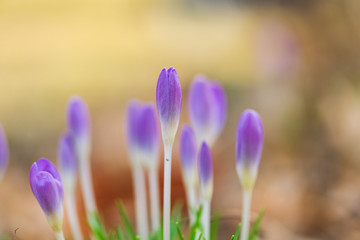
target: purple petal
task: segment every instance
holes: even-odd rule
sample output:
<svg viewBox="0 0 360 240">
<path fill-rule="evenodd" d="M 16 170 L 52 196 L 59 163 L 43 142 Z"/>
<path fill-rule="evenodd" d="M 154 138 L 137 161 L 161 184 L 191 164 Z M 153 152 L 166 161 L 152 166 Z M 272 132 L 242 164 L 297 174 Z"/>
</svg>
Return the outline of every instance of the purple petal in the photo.
<svg viewBox="0 0 360 240">
<path fill-rule="evenodd" d="M 85 102 L 81 97 L 77 96 L 72 96 L 74 97 L 71 97 L 68 103 L 67 110 L 67 122 L 69 130 L 76 136 L 82 137 L 85 136 L 89 136 L 90 134 L 90 118 L 88 108 Z"/>
<path fill-rule="evenodd" d="M 157 158 L 160 144 L 160 139 L 158 121 L 156 114 L 155 107 L 151 104 L 145 104 L 142 108 L 139 115 L 137 130 L 138 136 L 138 142 L 140 151 L 144 151 L 146 155 L 152 155 L 151 158 Z"/>
<path fill-rule="evenodd" d="M 40 159 L 39 161 L 34 163 L 31 168 L 29 177 L 30 185 L 34 195 L 39 203 L 44 212 L 48 216 L 53 215 L 57 215 L 61 212 L 63 200 L 63 191 L 62 182 L 59 174 L 55 167 L 52 163 L 45 159 Z"/>
<path fill-rule="evenodd" d="M 214 105 L 214 127 L 217 134 L 219 134 L 222 130 L 225 124 L 227 115 L 227 101 L 225 92 L 223 88 L 218 82 L 214 81 L 210 83 L 210 88 L 212 92 L 214 99 L 213 103 Z"/>
<path fill-rule="evenodd" d="M 180 155 L 182 166 L 185 172 L 189 171 L 197 167 L 196 164 L 197 152 L 195 135 L 191 127 L 187 125 L 185 125 L 182 129 L 181 133 L 180 148 Z"/>
<path fill-rule="evenodd" d="M 211 146 L 216 140 L 218 136 L 221 132 L 224 126 L 226 119 L 227 108 L 226 105 L 227 104 L 225 92 L 219 83 L 215 81 L 209 81 L 206 77 L 202 75 L 197 75 L 194 79 L 190 87 L 188 98 L 188 104 L 189 116 L 193 126 L 199 142 L 205 141 Z"/>
<path fill-rule="evenodd" d="M 205 142 L 203 142 L 200 149 L 199 158 L 199 173 L 201 185 L 204 186 L 210 183 L 212 183 L 213 177 L 213 164 L 210 150 L 208 146 Z"/>
<path fill-rule="evenodd" d="M 63 177 L 65 182 L 67 182 L 67 185 L 72 186 L 75 184 L 77 167 L 77 159 L 75 149 L 75 142 L 73 136 L 68 132 L 62 135 L 59 141 L 58 152 L 58 162 L 60 171 Z"/>
<path fill-rule="evenodd" d="M 237 130 L 236 147 L 236 152 L 237 164 L 250 168 L 257 169 L 258 165 L 260 161 L 262 151 L 264 134 L 263 131 L 263 126 L 261 118 L 257 112 L 253 110 L 245 110 L 241 116 L 239 121 Z"/>
<path fill-rule="evenodd" d="M 4 171 L 6 169 L 8 162 L 9 155 L 8 148 L 7 140 L 5 134 L 5 133 L 1 125 L 0 126 L 0 173 Z"/>
<path fill-rule="evenodd" d="M 177 130 L 179 121 L 182 101 L 182 97 L 180 81 L 177 73 L 175 69 L 171 67 L 167 71 L 165 67 L 160 73 L 157 85 L 156 93 L 156 97 L 157 109 L 163 132 L 163 136 L 167 136 L 165 137 L 168 138 L 168 141 L 173 141 Z"/>
<path fill-rule="evenodd" d="M 126 118 L 125 124 L 126 128 L 125 131 L 126 131 L 128 147 L 133 151 L 137 148 L 138 148 L 138 121 L 141 110 L 141 105 L 139 101 L 135 100 L 131 100 L 127 105 Z"/>
</svg>

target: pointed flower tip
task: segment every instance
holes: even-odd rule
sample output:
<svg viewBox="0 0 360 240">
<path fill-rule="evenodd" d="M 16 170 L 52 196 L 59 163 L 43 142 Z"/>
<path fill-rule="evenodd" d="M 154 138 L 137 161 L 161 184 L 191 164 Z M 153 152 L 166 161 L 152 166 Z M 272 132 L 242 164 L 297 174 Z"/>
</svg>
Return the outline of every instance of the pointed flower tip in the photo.
<svg viewBox="0 0 360 240">
<path fill-rule="evenodd" d="M 215 142 L 222 130 L 225 124 L 227 112 L 227 103 L 225 91 L 217 81 L 208 79 L 203 75 L 196 75 L 190 87 L 188 97 L 188 109 L 191 122 L 194 127 L 197 138 L 199 142 L 206 141 L 211 146 Z"/>
<path fill-rule="evenodd" d="M 206 199 L 211 199 L 212 195 L 213 187 L 213 163 L 211 155 L 210 149 L 207 144 L 203 142 L 200 149 L 199 156 L 199 173 L 202 192 L 203 197 Z"/>
<path fill-rule="evenodd" d="M 179 145 L 181 163 L 185 182 L 187 184 L 194 184 L 194 186 L 197 182 L 197 145 L 195 135 L 192 129 L 189 125 L 186 125 L 182 127 L 180 140 L 180 147 Z"/>
<path fill-rule="evenodd" d="M 9 156 L 8 146 L 6 137 L 5 133 L 1 124 L 0 125 L 0 175 L 5 171 L 8 164 Z"/>
<path fill-rule="evenodd" d="M 64 181 L 64 187 L 68 190 L 74 189 L 76 182 L 77 160 L 75 148 L 75 142 L 73 137 L 71 133 L 67 132 L 61 136 L 61 137 L 59 141 L 58 150 L 58 163 L 60 171 Z"/>
<path fill-rule="evenodd" d="M 90 133 L 90 118 L 88 108 L 86 102 L 79 96 L 72 96 L 69 101 L 68 103 L 67 110 L 67 122 L 69 130 L 74 133 L 74 135 L 81 137 L 84 136 L 88 136 Z"/>
<path fill-rule="evenodd" d="M 173 141 L 178 127 L 180 115 L 182 100 L 182 95 L 180 82 L 179 77 L 175 69 L 171 67 L 167 70 L 164 68 L 161 72 L 158 79 L 156 91 L 156 100 L 157 110 L 159 117 L 161 125 L 163 137 L 165 137 L 167 142 L 172 143 Z"/>
<path fill-rule="evenodd" d="M 51 227 L 57 232 L 62 229 L 63 209 L 63 198 L 64 196 L 62 183 L 60 175 L 55 166 L 51 162 L 46 159 L 40 159 L 32 165 L 30 172 L 29 178 L 30 184 L 32 191 L 38 202 L 45 214 Z"/>
<path fill-rule="evenodd" d="M 247 182 L 251 185 L 250 183 L 255 181 L 257 173 L 258 166 L 260 161 L 263 145 L 264 136 L 263 127 L 262 121 L 260 115 L 256 111 L 248 109 L 244 111 L 240 118 L 237 129 L 236 146 L 236 153 L 237 167 L 238 173 L 243 182 Z"/>
</svg>

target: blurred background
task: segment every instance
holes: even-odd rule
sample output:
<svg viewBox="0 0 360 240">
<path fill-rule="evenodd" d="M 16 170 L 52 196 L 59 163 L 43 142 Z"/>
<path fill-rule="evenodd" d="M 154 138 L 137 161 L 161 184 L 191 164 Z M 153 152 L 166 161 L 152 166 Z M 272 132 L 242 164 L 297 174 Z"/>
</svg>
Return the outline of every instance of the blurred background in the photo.
<svg viewBox="0 0 360 240">
<path fill-rule="evenodd" d="M 257 183 L 254 193 L 252 210 L 255 217 L 260 209 L 265 208 L 266 212 L 261 228 L 262 239 L 271 240 L 360 239 L 360 14 L 360 2 L 356 0 L 79 0 L 0 0 L 0 119 L 8 138 L 11 156 L 8 170 L 0 183 L 0 235 L 21 239 L 54 239 L 53 234 L 29 186 L 28 175 L 31 164 L 43 156 L 55 163 L 58 138 L 65 128 L 65 109 L 69 97 L 74 94 L 81 95 L 87 102 L 91 112 L 93 132 L 91 160 L 96 197 L 100 211 L 110 229 L 121 221 L 116 209 L 115 200 L 122 199 L 133 220 L 133 194 L 131 173 L 124 135 L 124 114 L 127 100 L 136 97 L 144 101 L 155 101 L 155 90 L 158 75 L 163 67 L 174 66 L 180 75 L 184 99 L 180 124 L 188 123 L 186 95 L 191 79 L 200 72 L 222 83 L 228 96 L 228 115 L 226 127 L 212 150 L 215 168 L 213 211 L 221 214 L 219 239 L 230 239 L 241 216 L 241 187 L 235 171 L 235 129 L 241 113 L 245 108 L 254 108 L 260 113 L 264 121 L 266 140 Z M 173 170 L 172 201 L 185 201 L 179 166 L 177 139 L 175 145 Z M 86 227 L 80 191 L 77 196 L 84 230 Z M 65 236 L 71 232 L 65 215 Z M 160 183 L 162 184 L 162 170 L 160 165 Z"/>
</svg>

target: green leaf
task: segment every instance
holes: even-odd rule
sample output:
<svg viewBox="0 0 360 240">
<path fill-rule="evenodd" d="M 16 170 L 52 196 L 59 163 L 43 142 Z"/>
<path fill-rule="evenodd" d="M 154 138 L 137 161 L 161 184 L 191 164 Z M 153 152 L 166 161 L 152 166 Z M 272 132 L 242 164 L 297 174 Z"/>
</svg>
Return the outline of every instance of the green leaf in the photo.
<svg viewBox="0 0 360 240">
<path fill-rule="evenodd" d="M 92 213 L 91 212 L 88 218 L 88 224 L 91 232 L 93 236 L 92 238 L 98 240 L 105 240 L 109 237 L 107 237 L 107 233 L 105 228 L 97 213 L 95 212 Z"/>
<path fill-rule="evenodd" d="M 117 231 L 118 240 L 125 240 L 126 239 L 122 229 L 119 227 L 118 226 Z"/>
<path fill-rule="evenodd" d="M 234 240 L 236 238 L 234 237 L 236 236 L 232 235 L 230 240 Z"/>
<path fill-rule="evenodd" d="M 170 230 L 170 238 L 171 240 L 175 240 L 177 235 L 177 222 L 180 222 L 182 216 L 181 215 L 183 206 L 182 203 L 176 203 L 173 208 L 172 212 L 171 213 Z"/>
<path fill-rule="evenodd" d="M 182 234 L 179 226 L 179 222 L 176 222 L 177 232 L 180 239 L 180 240 L 184 240 L 184 238 Z"/>
<path fill-rule="evenodd" d="M 210 231 L 210 240 L 215 240 L 217 238 L 217 234 L 220 220 L 220 215 L 219 213 L 215 213 L 211 222 Z"/>
<path fill-rule="evenodd" d="M 260 211 L 258 216 L 255 221 L 253 227 L 250 232 L 249 239 L 250 240 L 256 240 L 259 234 L 260 224 L 262 219 L 265 212 L 264 208 L 263 210 Z"/>
<path fill-rule="evenodd" d="M 118 210 L 120 214 L 127 233 L 129 239 L 136 240 L 137 238 L 134 230 L 128 217 L 128 215 L 124 207 L 122 201 L 118 202 L 117 203 Z"/>
<path fill-rule="evenodd" d="M 241 224 L 238 224 L 237 229 L 236 227 L 236 231 L 234 235 L 234 239 L 237 240 L 239 237 L 241 229 Z"/>
<path fill-rule="evenodd" d="M 196 240 L 195 237 L 196 239 L 197 232 L 202 232 L 203 230 L 203 228 L 201 222 L 201 217 L 203 209 L 203 208 L 202 204 L 196 213 L 195 216 L 195 221 L 193 225 L 191 227 L 188 240 Z"/>
</svg>

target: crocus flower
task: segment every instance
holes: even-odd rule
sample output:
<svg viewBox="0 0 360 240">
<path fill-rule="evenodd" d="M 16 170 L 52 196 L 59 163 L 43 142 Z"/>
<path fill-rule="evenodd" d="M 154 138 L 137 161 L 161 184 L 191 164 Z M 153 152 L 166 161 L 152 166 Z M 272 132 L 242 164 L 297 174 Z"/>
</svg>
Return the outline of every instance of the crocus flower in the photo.
<svg viewBox="0 0 360 240">
<path fill-rule="evenodd" d="M 164 168 L 164 190 L 163 213 L 163 240 L 170 240 L 170 207 L 171 185 L 171 163 L 172 147 L 177 130 L 179 122 L 182 100 L 182 95 L 180 81 L 177 73 L 174 68 L 170 67 L 167 71 L 165 67 L 161 72 L 158 79 L 156 91 L 156 99 L 158 115 L 160 120 L 162 133 L 162 137 L 164 145 L 164 157 L 165 161 Z"/>
<path fill-rule="evenodd" d="M 185 125 L 182 129 L 181 133 L 180 142 L 180 153 L 181 163 L 183 171 L 183 178 L 187 186 L 192 185 L 194 188 L 196 184 L 198 179 L 197 168 L 197 145 L 195 135 L 191 127 L 187 125 Z"/>
<path fill-rule="evenodd" d="M 139 153 L 138 134 L 139 130 L 138 127 L 139 117 L 141 110 L 141 104 L 139 101 L 135 100 L 131 100 L 127 105 L 125 124 L 125 129 L 127 141 L 127 146 L 132 159 L 132 161 L 136 161 L 133 163 L 139 164 Z"/>
<path fill-rule="evenodd" d="M 68 130 L 72 136 L 75 144 L 75 150 L 76 154 L 79 164 L 79 169 L 81 182 L 85 203 L 86 208 L 88 213 L 96 212 L 96 205 L 93 190 L 91 175 L 91 171 L 89 161 L 91 136 L 90 121 L 90 117 L 89 113 L 88 108 L 85 102 L 81 97 L 77 96 L 72 96 L 69 101 L 67 108 L 67 122 Z"/>
<path fill-rule="evenodd" d="M 210 200 L 212 196 L 213 190 L 213 164 L 210 150 L 206 142 L 203 142 L 200 149 L 199 156 L 199 167 L 198 165 L 199 170 L 200 184 L 201 188 L 202 196 L 205 200 Z"/>
<path fill-rule="evenodd" d="M 252 189 L 257 176 L 257 171 L 261 156 L 262 151 L 264 134 L 263 131 L 263 126 L 261 118 L 257 112 L 253 110 L 245 110 L 241 116 L 238 125 L 237 129 L 236 146 L 236 161 L 237 171 L 241 181 L 245 190 L 250 190 Z"/>
<path fill-rule="evenodd" d="M 67 189 L 72 192 L 75 187 L 77 170 L 77 159 L 75 149 L 75 143 L 72 135 L 68 131 L 61 136 L 61 137 L 59 141 L 58 150 L 58 161 L 59 167 L 63 180 L 65 189 Z"/>
<path fill-rule="evenodd" d="M 5 171 L 8 164 L 8 160 L 9 156 L 8 147 L 6 137 L 3 129 L 1 125 L 0 126 L 0 179 Z"/>
<path fill-rule="evenodd" d="M 143 105 L 139 115 L 138 122 L 138 147 L 141 153 L 141 157 L 144 164 L 146 166 L 149 168 L 156 168 L 158 164 L 159 151 L 160 143 L 160 135 L 158 121 L 155 108 L 153 104 L 148 103 Z"/>
<path fill-rule="evenodd" d="M 84 138 L 89 137 L 90 133 L 90 118 L 88 110 L 88 108 L 85 102 L 81 97 L 77 96 L 72 96 L 74 97 L 71 97 L 68 104 L 67 115 L 67 122 L 69 130 L 73 133 L 75 137 L 80 138 Z"/>
<path fill-rule="evenodd" d="M 188 101 L 188 107 L 190 119 L 195 131 L 198 142 L 199 143 L 206 141 L 210 147 L 215 142 L 222 130 L 226 121 L 227 107 L 227 103 L 225 91 L 218 82 L 209 80 L 204 75 L 199 75 L 194 78 L 189 90 Z"/>
<path fill-rule="evenodd" d="M 156 99 L 157 109 L 161 125 L 163 139 L 166 144 L 172 144 L 174 140 L 177 130 L 179 122 L 181 106 L 182 102 L 182 95 L 180 81 L 178 75 L 176 71 L 172 66 L 167 70 L 165 67 L 161 72 L 158 79 L 156 91 Z"/>
<path fill-rule="evenodd" d="M 62 181 L 59 173 L 55 167 L 51 162 L 46 159 L 40 159 L 32 165 L 29 178 L 31 188 L 33 193 L 40 205 L 47 218 L 48 222 L 56 234 L 62 232 L 63 216 L 63 199 L 64 197 Z"/>
</svg>

